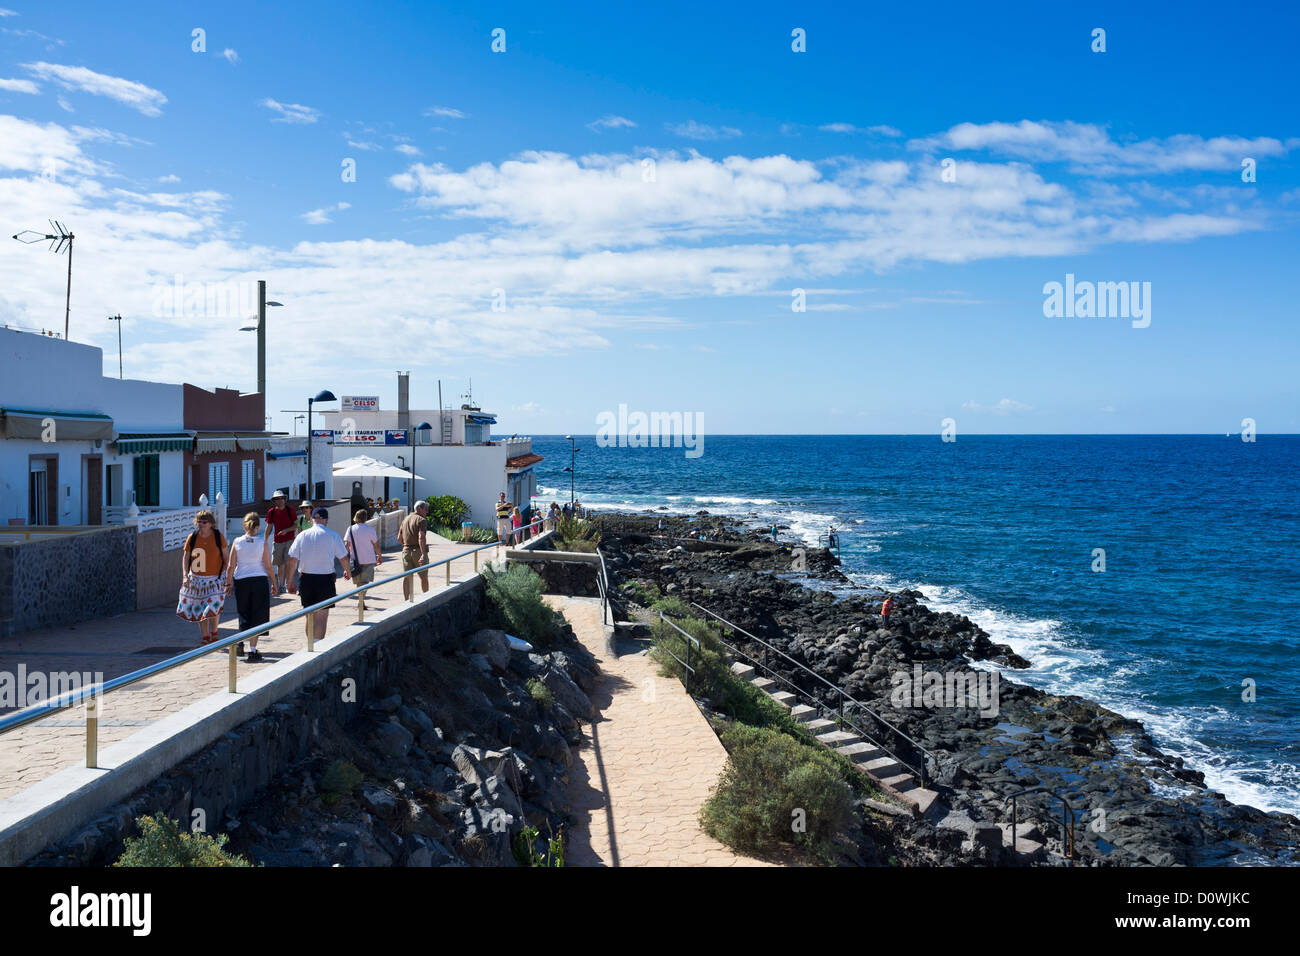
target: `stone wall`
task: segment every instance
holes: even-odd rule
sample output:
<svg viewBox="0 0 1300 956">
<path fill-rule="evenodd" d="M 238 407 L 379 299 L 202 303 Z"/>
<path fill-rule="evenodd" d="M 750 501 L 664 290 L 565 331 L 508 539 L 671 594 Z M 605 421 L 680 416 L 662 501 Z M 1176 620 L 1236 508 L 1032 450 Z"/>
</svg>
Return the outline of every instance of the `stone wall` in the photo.
<svg viewBox="0 0 1300 956">
<path fill-rule="evenodd" d="M 38 541 L 0 545 L 0 638 L 31 630 L 61 626 L 136 610 L 136 529 L 132 527 L 104 527 Z"/>
<path fill-rule="evenodd" d="M 545 593 L 572 596 L 599 597 L 599 589 L 597 583 L 598 565 L 585 561 L 566 560 L 558 557 L 530 558 L 521 562 L 541 576 Z M 548 555 L 547 551 L 537 551 L 537 555 Z"/>
<path fill-rule="evenodd" d="M 72 836 L 30 859 L 29 865 L 103 866 L 117 858 L 126 836 L 136 836 L 135 817 L 161 812 L 183 823 L 194 821 L 194 810 L 202 810 L 208 833 L 223 830 L 223 822 L 274 782 L 289 766 L 313 754 L 322 723 L 331 722 L 346 727 L 361 719 L 367 705 L 389 695 L 404 670 L 420 660 L 422 651 L 458 643 L 472 629 L 482 597 L 482 587 L 474 587 L 377 639 L 342 664 L 181 763 L 126 800 L 92 820 Z M 342 690 L 345 677 L 355 681 L 355 700 L 345 700 Z"/>
</svg>

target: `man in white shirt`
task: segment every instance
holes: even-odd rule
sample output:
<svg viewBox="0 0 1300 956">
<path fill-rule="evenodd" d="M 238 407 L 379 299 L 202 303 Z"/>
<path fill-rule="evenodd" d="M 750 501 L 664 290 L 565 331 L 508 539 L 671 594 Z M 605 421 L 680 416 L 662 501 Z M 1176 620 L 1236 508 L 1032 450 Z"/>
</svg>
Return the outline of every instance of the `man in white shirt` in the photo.
<svg viewBox="0 0 1300 956">
<path fill-rule="evenodd" d="M 302 606 L 306 608 L 336 595 L 334 571 L 335 558 L 344 561 L 344 578 L 350 580 L 351 575 L 347 563 L 347 551 L 340 536 L 327 527 L 329 516 L 327 509 L 318 506 L 312 514 L 313 527 L 296 536 L 289 550 L 288 576 L 292 581 L 295 570 L 300 570 L 299 592 Z M 324 638 L 329 611 L 327 607 L 304 617 L 307 635 L 316 639 Z"/>
</svg>

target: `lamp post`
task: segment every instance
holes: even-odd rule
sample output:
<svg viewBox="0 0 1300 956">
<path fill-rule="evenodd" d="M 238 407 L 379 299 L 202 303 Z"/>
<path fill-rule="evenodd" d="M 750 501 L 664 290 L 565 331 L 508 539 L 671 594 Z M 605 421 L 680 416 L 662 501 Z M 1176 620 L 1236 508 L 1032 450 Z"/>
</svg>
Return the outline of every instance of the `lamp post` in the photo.
<svg viewBox="0 0 1300 956">
<path fill-rule="evenodd" d="M 571 466 L 563 470 L 571 474 L 571 509 L 576 499 L 576 488 L 575 484 L 576 476 L 575 472 L 576 464 L 576 454 L 578 450 L 574 444 L 575 438 L 571 435 L 565 435 L 565 439 L 571 441 Z"/>
<path fill-rule="evenodd" d="M 307 428 L 308 441 L 307 445 L 308 481 L 308 500 L 315 502 L 315 484 L 313 478 L 312 464 L 313 456 L 312 451 L 313 445 L 312 426 L 312 405 L 316 402 L 331 402 L 336 400 L 336 396 L 329 390 L 321 390 L 315 397 L 308 399 Z"/>
<path fill-rule="evenodd" d="M 111 321 L 116 321 L 118 325 L 119 353 L 119 378 L 123 379 L 122 354 L 122 334 L 121 330 L 122 316 L 119 314 L 107 318 Z"/>
<path fill-rule="evenodd" d="M 432 426 L 428 421 L 423 421 L 411 431 L 412 449 L 411 478 L 409 483 L 408 500 L 408 514 L 413 513 L 413 499 L 415 476 L 415 434 L 417 431 L 427 433 L 432 430 Z"/>
<path fill-rule="evenodd" d="M 258 320 L 256 325 L 242 326 L 240 331 L 257 331 L 257 356 L 258 362 L 257 385 L 257 391 L 265 397 L 266 371 L 266 310 L 267 306 L 282 307 L 283 303 L 266 300 L 266 285 L 265 280 L 258 280 Z"/>
</svg>

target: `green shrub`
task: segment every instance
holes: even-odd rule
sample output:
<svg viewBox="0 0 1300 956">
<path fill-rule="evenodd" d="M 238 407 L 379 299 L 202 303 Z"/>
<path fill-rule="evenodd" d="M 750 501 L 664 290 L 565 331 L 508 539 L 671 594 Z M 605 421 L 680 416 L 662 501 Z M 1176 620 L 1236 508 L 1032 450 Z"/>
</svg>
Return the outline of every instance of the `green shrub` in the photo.
<svg viewBox="0 0 1300 956">
<path fill-rule="evenodd" d="M 430 507 L 428 518 L 430 527 L 438 526 L 453 527 L 459 531 L 460 524 L 469 517 L 472 511 L 471 507 L 463 500 L 453 495 L 441 495 L 425 498 Z"/>
<path fill-rule="evenodd" d="M 142 836 L 126 838 L 123 852 L 113 866 L 118 867 L 250 867 L 255 864 L 224 849 L 229 837 L 225 833 L 214 837 L 204 834 L 181 833 L 178 822 L 160 813 L 154 816 L 144 815 L 135 820 Z"/>
<path fill-rule="evenodd" d="M 547 841 L 547 850 L 544 856 L 539 852 L 536 845 L 540 835 L 538 828 L 530 825 L 523 828 L 515 835 L 512 851 L 517 863 L 522 866 L 535 867 L 565 867 L 564 848 L 562 835 L 551 834 Z"/>
<path fill-rule="evenodd" d="M 549 710 L 554 705 L 554 696 L 552 691 L 540 680 L 536 678 L 529 678 L 525 685 L 530 696 L 544 708 Z"/>
<path fill-rule="evenodd" d="M 695 638 L 699 643 L 690 645 L 688 658 L 687 639 L 662 619 L 653 623 L 652 634 L 655 645 L 650 651 L 650 657 L 659 664 L 661 675 L 674 677 L 686 684 L 687 672 L 684 665 L 688 660 L 692 670 L 689 687 L 692 695 L 714 698 L 716 689 L 727 675 L 727 667 L 715 629 L 705 621 L 694 617 L 672 618 L 672 623 Z"/>
<path fill-rule="evenodd" d="M 656 612 L 660 612 L 674 619 L 697 619 L 696 611 L 686 602 L 676 595 L 658 596 L 650 605 L 650 609 Z M 715 633 L 710 630 L 710 634 Z"/>
<path fill-rule="evenodd" d="M 594 521 L 570 517 L 561 519 L 557 527 L 555 537 L 556 550 L 586 553 L 594 553 L 600 544 L 601 534 L 599 527 Z"/>
<path fill-rule="evenodd" d="M 317 788 L 323 802 L 327 805 L 331 805 L 350 796 L 355 788 L 365 777 L 353 764 L 336 758 L 321 776 Z"/>
<path fill-rule="evenodd" d="M 652 583 L 641 581 L 631 581 L 622 585 L 622 590 L 629 595 L 638 603 L 648 608 L 662 596 L 657 586 Z"/>
<path fill-rule="evenodd" d="M 700 822 L 705 831 L 724 844 L 745 852 L 770 852 L 790 843 L 825 863 L 835 863 L 839 856 L 837 840 L 858 827 L 852 792 L 825 750 L 802 744 L 783 732 L 736 723 L 721 734 L 729 755 L 723 774 L 700 812 Z"/>
<path fill-rule="evenodd" d="M 474 525 L 470 530 L 470 543 L 483 544 L 492 543 L 498 539 L 494 530 Z M 458 524 L 454 527 L 447 525 L 431 525 L 430 530 L 448 540 L 458 542 L 462 541 L 462 531 Z"/>
<path fill-rule="evenodd" d="M 539 575 L 523 564 L 509 564 L 505 572 L 500 572 L 490 567 L 484 569 L 485 600 L 483 614 L 489 625 L 502 629 L 539 647 L 549 646 L 558 638 L 563 626 L 563 618 L 542 600 L 543 582 Z"/>
</svg>

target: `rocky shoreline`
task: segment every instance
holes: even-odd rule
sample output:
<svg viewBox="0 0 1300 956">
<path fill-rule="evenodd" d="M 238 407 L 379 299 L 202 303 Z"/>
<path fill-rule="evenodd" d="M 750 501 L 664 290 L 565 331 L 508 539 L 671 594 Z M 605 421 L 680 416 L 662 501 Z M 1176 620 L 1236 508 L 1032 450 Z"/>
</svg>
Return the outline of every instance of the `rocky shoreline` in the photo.
<svg viewBox="0 0 1300 956">
<path fill-rule="evenodd" d="M 701 512 L 694 516 L 602 514 L 604 553 L 614 589 L 649 586 L 699 604 L 768 643 L 838 687 L 920 745 L 904 756 L 925 762 L 931 788 L 940 791 L 942 806 L 927 819 L 897 819 L 890 833 L 904 862 L 954 864 L 1062 863 L 1062 797 L 1077 817 L 1073 835 L 1077 865 L 1292 865 L 1300 863 L 1300 819 L 1236 804 L 1206 787 L 1201 774 L 1160 751 L 1142 725 L 1081 697 L 1055 695 L 1015 682 L 1010 675 L 1030 664 L 963 616 L 929 610 L 920 591 L 900 592 L 888 629 L 881 626 L 879 592 L 850 585 L 832 554 L 787 539 L 775 543 L 733 519 Z M 944 705 L 942 698 L 899 698 L 900 674 L 937 674 L 934 683 L 984 674 L 985 683 L 998 671 L 995 709 Z M 1031 788 L 1044 788 L 1018 798 L 1019 837 L 1046 843 L 1044 852 L 1014 854 L 997 846 L 1011 818 L 1010 796 Z M 839 696 L 778 655 L 769 655 L 768 665 L 825 704 L 836 706 Z M 727 638 L 752 653 L 760 646 L 738 636 Z M 687 539 L 692 531 L 706 540 Z"/>
</svg>

